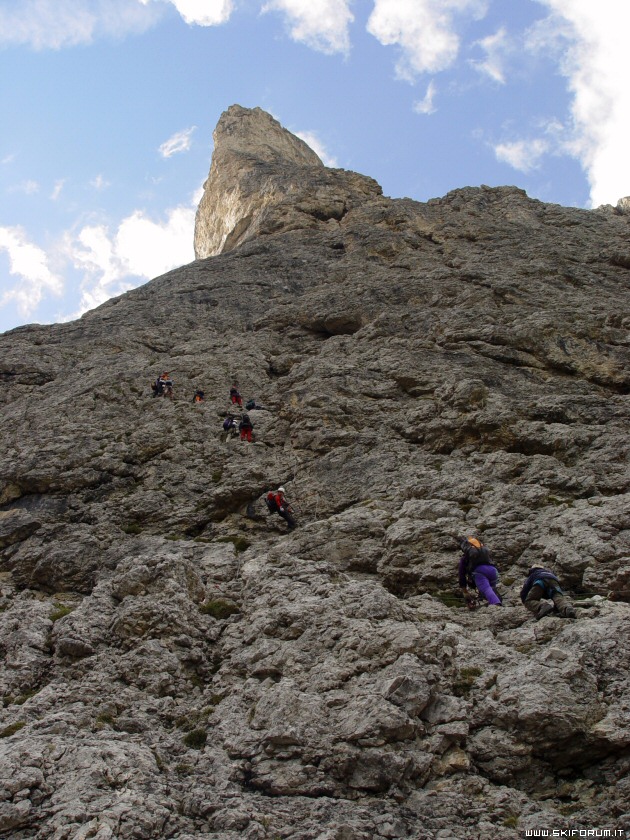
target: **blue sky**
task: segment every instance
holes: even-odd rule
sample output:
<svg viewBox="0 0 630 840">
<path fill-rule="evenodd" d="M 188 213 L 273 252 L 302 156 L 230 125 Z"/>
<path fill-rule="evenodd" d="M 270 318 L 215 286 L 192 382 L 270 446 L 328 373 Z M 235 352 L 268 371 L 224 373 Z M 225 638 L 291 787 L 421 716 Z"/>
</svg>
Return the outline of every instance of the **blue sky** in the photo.
<svg viewBox="0 0 630 840">
<path fill-rule="evenodd" d="M 303 137 L 328 164 L 374 176 L 387 195 L 425 201 L 461 186 L 516 184 L 540 200 L 587 208 L 611 203 L 630 193 L 627 141 L 630 134 L 630 94 L 627 83 L 627 45 L 630 34 L 630 3 L 620 0 L 145 0 L 0 0 L 0 332 L 25 323 L 69 320 L 105 300 L 192 259 L 194 214 L 210 164 L 213 129 L 221 113 L 232 103 L 267 109 L 287 128 Z"/>
</svg>

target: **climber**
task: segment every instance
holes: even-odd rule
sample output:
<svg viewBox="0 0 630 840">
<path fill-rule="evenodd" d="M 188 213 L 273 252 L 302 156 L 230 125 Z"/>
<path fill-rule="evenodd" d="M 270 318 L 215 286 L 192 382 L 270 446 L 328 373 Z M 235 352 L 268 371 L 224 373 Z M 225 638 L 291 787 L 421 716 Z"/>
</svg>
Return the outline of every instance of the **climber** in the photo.
<svg viewBox="0 0 630 840">
<path fill-rule="evenodd" d="M 194 393 L 193 399 L 193 403 L 200 403 L 205 401 L 205 395 L 204 391 L 200 389 L 196 389 Z"/>
<path fill-rule="evenodd" d="M 229 413 L 226 417 L 223 423 L 223 430 L 225 434 L 225 438 L 226 442 L 230 437 L 236 436 L 238 432 L 238 428 L 236 420 L 234 414 Z"/>
<path fill-rule="evenodd" d="M 240 439 L 250 442 L 252 441 L 253 425 L 248 415 L 244 414 L 241 419 L 238 428 L 240 432 Z"/>
<path fill-rule="evenodd" d="M 166 396 L 173 400 L 173 382 L 166 370 L 157 378 L 156 382 L 152 385 L 153 397 Z"/>
<path fill-rule="evenodd" d="M 173 381 L 170 377 L 168 372 L 164 371 L 160 377 L 160 381 L 162 382 L 163 391 L 163 395 L 168 397 L 172 400 L 174 397 L 173 385 Z"/>
<path fill-rule="evenodd" d="M 268 492 L 266 499 L 266 504 L 270 512 L 274 513 L 276 512 L 287 522 L 288 530 L 292 530 L 297 526 L 293 514 L 293 510 L 285 496 L 285 489 L 280 486 L 275 493 L 272 491 Z"/>
<path fill-rule="evenodd" d="M 266 410 L 264 406 L 260 405 L 256 402 L 255 398 L 251 398 L 245 405 L 245 409 L 248 411 L 255 410 Z"/>
<path fill-rule="evenodd" d="M 520 598 L 524 605 L 534 616 L 537 621 L 554 612 L 565 618 L 576 618 L 576 611 L 570 601 L 564 594 L 560 586 L 557 576 L 552 572 L 541 567 L 531 567 L 520 594 Z M 542 599 L 548 599 L 543 604 Z"/>
<path fill-rule="evenodd" d="M 476 589 L 489 605 L 501 605 L 502 601 L 495 589 L 499 579 L 498 571 L 493 562 L 489 551 L 479 540 L 473 537 L 460 539 L 460 547 L 462 551 L 458 569 L 459 585 L 469 608 L 473 609 L 475 605 L 475 595 L 471 590 Z"/>
<path fill-rule="evenodd" d="M 238 405 L 241 409 L 243 406 L 243 401 L 240 393 L 238 387 L 238 382 L 234 381 L 230 389 L 230 400 L 233 405 Z"/>
</svg>

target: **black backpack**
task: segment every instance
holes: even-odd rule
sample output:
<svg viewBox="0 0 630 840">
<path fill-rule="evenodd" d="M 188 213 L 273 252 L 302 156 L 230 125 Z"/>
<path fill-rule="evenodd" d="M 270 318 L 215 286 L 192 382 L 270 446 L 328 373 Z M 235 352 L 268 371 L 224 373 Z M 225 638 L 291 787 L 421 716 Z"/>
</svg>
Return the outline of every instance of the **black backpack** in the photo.
<svg viewBox="0 0 630 840">
<path fill-rule="evenodd" d="M 245 404 L 245 408 L 248 410 L 254 410 L 256 405 L 255 400 L 251 399 Z"/>
<path fill-rule="evenodd" d="M 471 546 L 466 552 L 467 560 L 467 572 L 470 576 L 478 566 L 485 565 L 494 565 L 488 550 L 483 544 L 478 550 L 475 546 Z"/>
</svg>

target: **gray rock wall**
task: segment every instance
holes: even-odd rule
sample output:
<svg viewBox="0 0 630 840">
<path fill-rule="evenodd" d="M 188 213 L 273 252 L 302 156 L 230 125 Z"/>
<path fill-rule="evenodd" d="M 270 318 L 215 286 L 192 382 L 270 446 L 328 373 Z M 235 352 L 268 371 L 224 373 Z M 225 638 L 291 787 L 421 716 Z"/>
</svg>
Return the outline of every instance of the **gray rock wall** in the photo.
<svg viewBox="0 0 630 840">
<path fill-rule="evenodd" d="M 214 150 L 228 167 L 243 155 L 273 168 L 274 196 L 263 211 L 249 174 L 230 176 L 258 209 L 223 253 L 171 272 L 69 324 L 21 328 L 0 337 L 3 431 L 0 447 L 0 685 L 0 831 L 14 838 L 117 838 L 361 840 L 376 838 L 519 838 L 532 829 L 630 828 L 630 692 L 630 521 L 628 453 L 628 216 L 541 204 L 515 188 L 466 188 L 424 204 L 383 198 L 371 179 L 322 167 L 288 139 L 261 153 L 269 116 L 232 108 L 223 120 L 239 143 Z M 467 611 L 456 589 L 457 534 L 476 533 L 492 548 L 502 575 L 503 607 Z M 578 619 L 533 621 L 517 597 L 528 567 L 536 562 L 556 568 L 577 605 Z M 220 431 L 233 378 L 267 409 L 252 411 L 256 442 L 224 441 Z M 264 494 L 282 483 L 296 506 L 299 527 L 289 534 L 282 519 L 265 514 Z M 175 400 L 152 399 L 149 382 L 166 368 L 175 378 Z M 207 402 L 192 405 L 194 388 L 203 387 Z"/>
</svg>

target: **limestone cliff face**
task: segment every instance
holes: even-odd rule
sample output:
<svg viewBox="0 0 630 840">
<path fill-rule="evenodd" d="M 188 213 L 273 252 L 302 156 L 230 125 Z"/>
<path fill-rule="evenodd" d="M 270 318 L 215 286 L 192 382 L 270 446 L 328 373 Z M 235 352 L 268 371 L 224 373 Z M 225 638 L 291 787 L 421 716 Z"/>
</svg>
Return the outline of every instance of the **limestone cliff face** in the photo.
<svg viewBox="0 0 630 840">
<path fill-rule="evenodd" d="M 258 108 L 248 110 L 234 104 L 223 114 L 214 132 L 214 150 L 210 172 L 196 216 L 194 243 L 196 259 L 200 259 L 231 250 L 254 236 L 315 226 L 318 222 L 341 219 L 350 207 L 380 193 L 380 187 L 371 179 L 350 172 L 326 169 L 316 154 L 301 140 L 289 132 L 267 113 Z"/>
<path fill-rule="evenodd" d="M 200 218 L 209 219 L 231 188 L 237 196 L 234 218 L 208 226 L 209 250 L 222 252 L 169 273 L 67 325 L 25 327 L 0 336 L 3 430 L 0 442 L 0 830 L 13 838 L 73 840 L 117 838 L 358 840 L 522 838 L 528 829 L 628 828 L 630 817 L 630 474 L 628 463 L 630 217 L 612 208 L 592 213 L 533 201 L 516 188 L 465 188 L 426 203 L 385 199 L 370 178 L 325 168 L 263 112 L 234 108 L 223 116 Z M 456 591 L 457 534 L 476 533 L 491 547 L 502 574 L 503 607 L 468 612 Z M 554 567 L 578 605 L 578 619 L 533 621 L 519 603 L 520 583 L 533 563 Z M 220 430 L 232 378 L 267 410 L 252 410 L 256 442 L 223 441 Z M 263 506 L 265 492 L 281 483 L 296 506 L 299 527 L 292 533 Z M 175 379 L 175 400 L 152 399 L 149 382 L 166 368 Z M 205 389 L 206 403 L 190 402 L 196 387 Z M 220 155 L 233 172 L 221 183 Z"/>
</svg>

